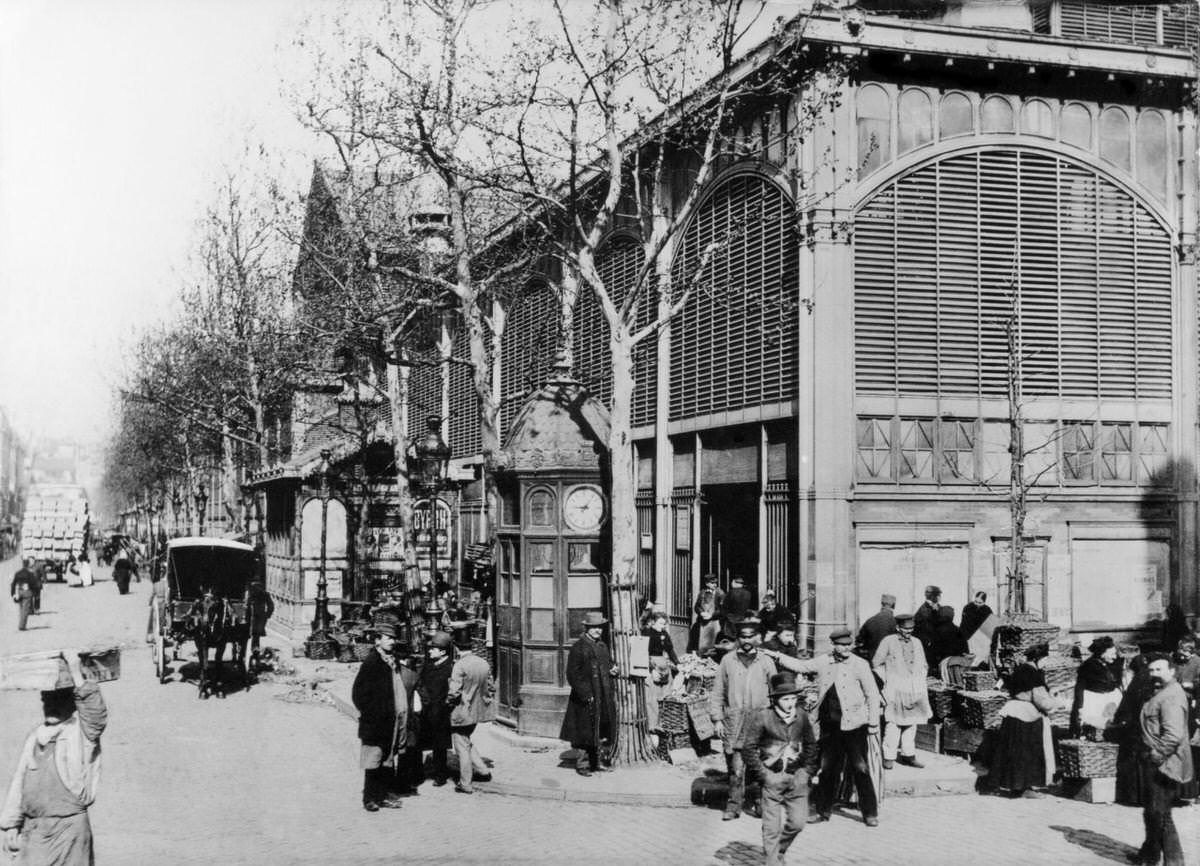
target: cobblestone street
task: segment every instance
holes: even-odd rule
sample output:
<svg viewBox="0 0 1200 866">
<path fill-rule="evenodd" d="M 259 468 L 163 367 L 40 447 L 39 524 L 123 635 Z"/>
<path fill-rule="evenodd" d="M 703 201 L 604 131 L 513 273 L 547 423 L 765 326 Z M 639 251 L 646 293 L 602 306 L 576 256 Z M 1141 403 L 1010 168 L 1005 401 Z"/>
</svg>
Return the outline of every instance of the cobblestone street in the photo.
<svg viewBox="0 0 1200 866">
<path fill-rule="evenodd" d="M 671 809 L 535 800 L 481 793 L 468 797 L 427 785 L 398 810 L 369 814 L 360 809 L 355 725 L 331 705 L 319 700 L 296 701 L 296 685 L 270 682 L 219 700 L 199 701 L 193 683 L 156 683 L 142 638 L 148 583 L 134 584 L 130 596 L 119 596 L 103 568 L 96 585 L 85 590 L 50 584 L 33 631 L 17 633 L 11 604 L 0 617 L 0 653 L 59 646 L 83 646 L 101 638 L 126 641 L 121 680 L 104 688 L 112 719 L 103 740 L 105 764 L 101 791 L 93 812 L 99 864 L 299 864 L 448 863 L 531 864 L 556 863 L 761 864 L 758 822 L 748 818 L 726 823 L 711 809 Z M 959 863 L 976 850 L 995 866 L 1050 862 L 1061 865 L 1120 863 L 1141 837 L 1141 813 L 1125 807 L 1081 804 L 1061 799 L 1009 801 L 971 795 L 892 799 L 885 803 L 881 828 L 871 830 L 849 816 L 807 829 L 793 849 L 791 862 L 920 864 Z M 39 704 L 35 692 L 0 693 L 0 761 L 6 785 L 21 739 L 38 720 Z M 1200 855 L 1200 808 L 1176 812 L 1191 863 Z M 16 563 L 4 564 L 7 577 Z"/>
</svg>

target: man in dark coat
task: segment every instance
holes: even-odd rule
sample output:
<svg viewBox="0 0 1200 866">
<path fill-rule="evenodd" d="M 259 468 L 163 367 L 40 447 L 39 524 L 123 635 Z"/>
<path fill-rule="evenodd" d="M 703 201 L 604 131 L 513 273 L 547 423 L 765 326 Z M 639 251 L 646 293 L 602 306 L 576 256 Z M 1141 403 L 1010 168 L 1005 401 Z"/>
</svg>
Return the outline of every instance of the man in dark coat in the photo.
<svg viewBox="0 0 1200 866">
<path fill-rule="evenodd" d="M 255 579 L 250 584 L 245 594 L 244 600 L 249 621 L 250 643 L 250 657 L 249 664 L 252 671 L 257 671 L 260 658 L 260 641 L 266 634 L 267 623 L 273 614 L 275 607 L 274 602 L 261 580 Z"/>
<path fill-rule="evenodd" d="M 1139 723 L 1142 741 L 1141 767 L 1146 798 L 1143 807 L 1145 834 L 1143 843 L 1137 853 L 1129 858 L 1130 862 L 1151 866 L 1162 861 L 1163 866 L 1185 866 L 1184 854 L 1171 811 L 1179 795 L 1179 787 L 1192 779 L 1194 771 L 1188 737 L 1188 707 L 1186 694 L 1174 677 L 1169 657 L 1160 654 L 1151 657 L 1148 669 L 1153 692 L 1141 709 Z"/>
<path fill-rule="evenodd" d="M 975 593 L 973 600 L 964 606 L 960 622 L 960 627 L 964 638 L 969 641 L 971 637 L 986 620 L 992 615 L 993 611 L 987 604 L 987 592 L 980 591 Z"/>
<path fill-rule="evenodd" d="M 33 613 L 35 577 L 32 568 L 32 558 L 27 557 L 24 561 L 22 567 L 15 573 L 10 586 L 10 593 L 14 602 L 19 605 L 18 630 L 26 630 L 28 617 Z"/>
<path fill-rule="evenodd" d="M 776 620 L 777 632 L 774 637 L 764 641 L 762 645 L 763 649 L 777 652 L 792 658 L 799 658 L 799 648 L 796 642 L 796 624 L 790 614 L 786 613 Z"/>
<path fill-rule="evenodd" d="M 427 653 L 427 660 L 422 668 L 418 685 L 418 693 L 422 704 L 421 727 L 421 749 L 432 751 L 433 785 L 440 787 L 446 784 L 448 777 L 447 753 L 451 746 L 450 709 L 447 701 L 452 664 L 451 657 L 453 644 L 449 633 L 438 631 L 431 638 Z"/>
<path fill-rule="evenodd" d="M 950 657 L 966 655 L 969 651 L 969 646 L 960 629 L 954 622 L 954 608 L 949 606 L 942 606 L 938 611 L 932 638 L 933 654 L 928 660 L 931 672 L 940 673 L 940 665 L 943 660 Z"/>
<path fill-rule="evenodd" d="M 734 640 L 737 636 L 738 628 L 743 621 L 753 615 L 754 610 L 752 593 L 744 584 L 744 579 L 740 576 L 735 575 L 731 580 L 731 587 L 724 600 L 725 632 L 726 637 Z"/>
<path fill-rule="evenodd" d="M 896 634 L 898 630 L 894 613 L 896 602 L 895 596 L 890 594 L 882 594 L 881 599 L 881 610 L 866 620 L 860 628 L 857 638 L 861 653 L 868 661 L 872 661 L 879 645 L 885 637 Z"/>
<path fill-rule="evenodd" d="M 572 747 L 580 752 L 576 772 L 582 776 L 591 776 L 593 772 L 605 769 L 601 764 L 599 754 L 601 745 L 615 739 L 617 719 L 612 678 L 617 672 L 608 647 L 601 637 L 607 621 L 599 610 L 586 613 L 583 623 L 584 633 L 569 651 L 567 663 L 567 678 L 571 691 L 559 738 L 571 743 Z"/>
<path fill-rule="evenodd" d="M 407 749 L 411 716 L 415 716 L 413 697 L 417 680 L 416 673 L 397 663 L 394 656 L 397 634 L 395 626 L 390 623 L 375 623 L 372 628 L 375 634 L 375 648 L 363 662 L 352 688 L 352 700 L 359 713 L 358 735 L 361 741 L 360 768 L 364 770 L 363 805 L 367 811 L 375 812 L 382 808 L 398 808 L 400 802 L 389 796 L 388 789 L 393 777 L 397 755 Z"/>
<path fill-rule="evenodd" d="M 933 641 L 938 612 L 941 608 L 940 599 L 942 593 L 940 588 L 934 585 L 925 586 L 925 600 L 914 614 L 914 636 L 922 643 L 926 656 L 931 662 L 935 655 Z"/>
</svg>

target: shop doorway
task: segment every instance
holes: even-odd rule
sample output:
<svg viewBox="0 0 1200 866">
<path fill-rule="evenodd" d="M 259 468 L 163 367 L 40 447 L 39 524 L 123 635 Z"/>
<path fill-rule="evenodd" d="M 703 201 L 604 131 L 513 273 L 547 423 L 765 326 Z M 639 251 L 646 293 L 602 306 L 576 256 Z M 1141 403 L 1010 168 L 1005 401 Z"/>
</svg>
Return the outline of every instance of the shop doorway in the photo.
<svg viewBox="0 0 1200 866">
<path fill-rule="evenodd" d="M 728 588 L 730 578 L 734 575 L 745 577 L 746 585 L 753 593 L 758 581 L 759 491 L 756 483 L 707 485 L 702 488 L 701 521 L 701 574 L 716 573 L 722 587 Z"/>
</svg>

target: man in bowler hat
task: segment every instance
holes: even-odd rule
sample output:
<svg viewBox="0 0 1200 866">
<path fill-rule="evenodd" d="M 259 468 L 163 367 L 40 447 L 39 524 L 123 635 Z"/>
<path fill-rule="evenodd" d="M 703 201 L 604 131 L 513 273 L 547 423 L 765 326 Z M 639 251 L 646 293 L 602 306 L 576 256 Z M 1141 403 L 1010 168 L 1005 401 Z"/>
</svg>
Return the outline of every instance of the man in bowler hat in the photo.
<svg viewBox="0 0 1200 866">
<path fill-rule="evenodd" d="M 26 557 L 21 568 L 16 572 L 11 582 L 10 591 L 13 601 L 19 605 L 18 624 L 18 630 L 26 630 L 28 617 L 34 612 L 35 587 L 37 586 L 37 579 L 32 567 L 34 560 L 30 557 Z"/>
<path fill-rule="evenodd" d="M 800 690 L 794 672 L 784 671 L 771 676 L 769 695 L 770 707 L 759 711 L 750 721 L 743 750 L 748 777 L 758 779 L 762 786 L 762 836 L 767 866 L 782 866 L 786 852 L 807 821 L 810 779 L 816 776 L 818 757 L 817 739 L 812 725 L 800 702 Z"/>
<path fill-rule="evenodd" d="M 447 753 L 451 746 L 450 708 L 448 698 L 452 664 L 453 643 L 449 634 L 439 630 L 432 635 L 427 650 L 427 659 L 420 671 L 418 690 L 422 705 L 422 712 L 420 730 L 421 748 L 432 752 L 433 785 L 440 787 L 446 784 L 448 777 Z"/>
<path fill-rule="evenodd" d="M 586 614 L 583 621 L 584 633 L 570 649 L 567 661 L 567 678 L 571 691 L 559 738 L 569 742 L 579 753 L 576 772 L 585 777 L 604 769 L 600 759 L 601 746 L 614 740 L 617 728 L 617 718 L 612 677 L 618 672 L 608 646 L 603 639 L 603 631 L 607 621 L 600 611 L 591 611 Z"/>
</svg>

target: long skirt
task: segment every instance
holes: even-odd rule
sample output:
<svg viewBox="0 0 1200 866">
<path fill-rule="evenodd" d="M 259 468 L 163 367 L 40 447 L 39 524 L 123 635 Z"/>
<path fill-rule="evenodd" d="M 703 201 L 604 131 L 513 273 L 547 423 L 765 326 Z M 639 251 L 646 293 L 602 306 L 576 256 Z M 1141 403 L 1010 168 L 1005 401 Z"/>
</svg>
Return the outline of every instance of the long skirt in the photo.
<svg viewBox="0 0 1200 866">
<path fill-rule="evenodd" d="M 997 735 L 988 780 L 993 787 L 1018 791 L 1045 784 L 1047 771 L 1043 740 L 1043 719 L 1026 722 L 1010 716 L 1003 719 Z"/>
<path fill-rule="evenodd" d="M 1118 747 L 1115 792 L 1116 802 L 1127 806 L 1142 807 L 1148 799 L 1145 775 L 1142 768 L 1143 764 L 1139 757 L 1141 747 L 1139 734 L 1122 739 Z"/>
<path fill-rule="evenodd" d="M 21 834 L 21 846 L 15 862 L 17 866 L 94 866 L 93 840 L 88 813 L 84 811 L 74 815 L 63 817 L 47 817 L 27 819 Z"/>
</svg>

